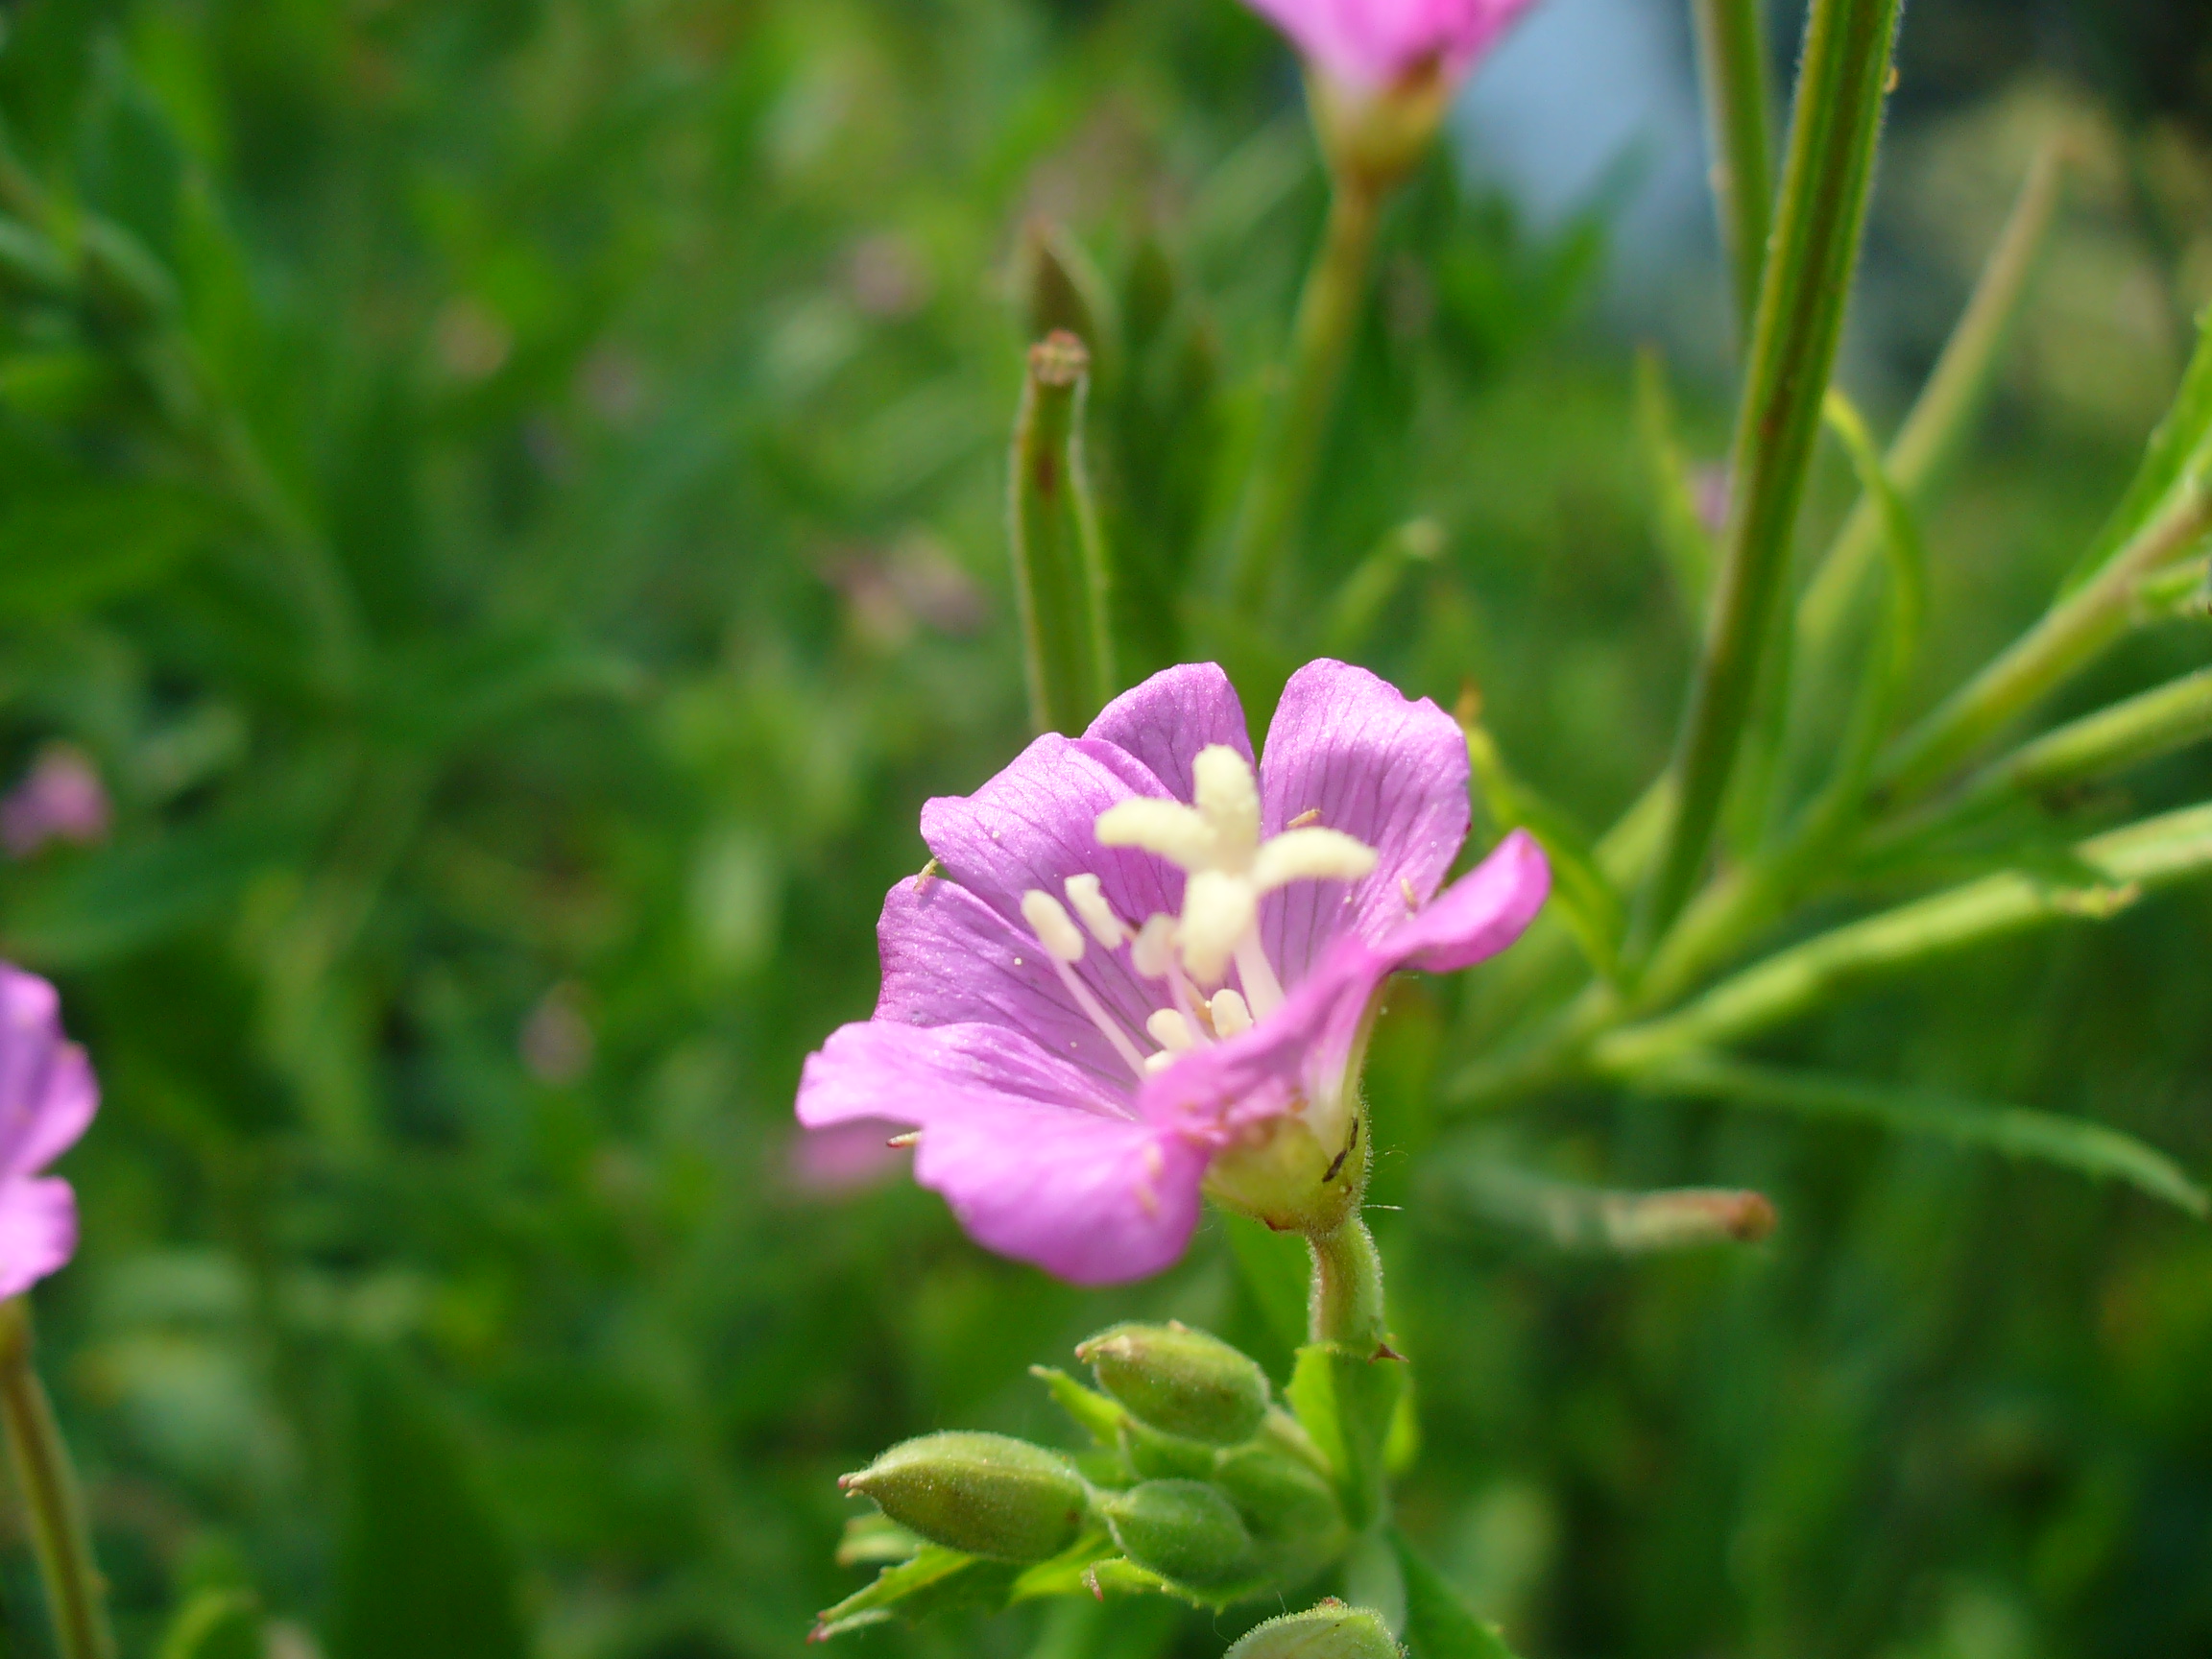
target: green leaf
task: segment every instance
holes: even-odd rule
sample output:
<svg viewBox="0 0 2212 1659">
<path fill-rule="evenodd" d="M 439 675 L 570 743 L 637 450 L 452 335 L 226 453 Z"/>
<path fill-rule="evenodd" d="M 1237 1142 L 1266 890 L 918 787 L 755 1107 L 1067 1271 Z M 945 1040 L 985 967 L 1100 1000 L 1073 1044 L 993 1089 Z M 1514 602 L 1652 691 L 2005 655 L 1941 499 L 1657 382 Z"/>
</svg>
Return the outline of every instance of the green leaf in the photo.
<svg viewBox="0 0 2212 1659">
<path fill-rule="evenodd" d="M 152 585 L 207 535 L 214 517 L 204 499 L 172 486 L 78 475 L 21 493 L 0 518 L 0 616 L 53 617 L 77 613 Z"/>
<path fill-rule="evenodd" d="M 1310 1256 L 1304 1238 L 1296 1234 L 1276 1232 L 1261 1222 L 1224 1210 L 1216 1212 L 1216 1218 L 1225 1231 L 1240 1275 L 1270 1330 L 1289 1351 L 1297 1348 L 1307 1339 L 1310 1268 Z"/>
<path fill-rule="evenodd" d="M 1635 384 L 1638 437 L 1649 491 L 1653 498 L 1653 533 L 1671 571 L 1686 613 L 1694 618 L 1701 614 L 1719 556 L 1715 539 L 1698 513 L 1695 492 L 1676 433 L 1676 418 L 1663 361 L 1656 349 L 1647 348 L 1638 352 Z"/>
<path fill-rule="evenodd" d="M 158 1659 L 262 1659 L 265 1643 L 264 1623 L 258 1600 L 245 1590 L 209 1590 L 197 1592 L 179 1612 L 162 1637 Z"/>
<path fill-rule="evenodd" d="M 1610 979 L 1618 973 L 1626 911 L 1624 901 L 1604 871 L 1586 834 L 1571 818 L 1512 773 L 1490 733 L 1481 726 L 1463 721 L 1472 769 L 1492 826 L 1501 834 L 1525 828 L 1543 848 L 1553 875 L 1553 897 L 1561 916 L 1595 971 Z"/>
<path fill-rule="evenodd" d="M 1045 1382 L 1053 1399 L 1100 1447 L 1117 1447 L 1120 1429 L 1128 1414 L 1123 1407 L 1104 1394 L 1082 1384 L 1064 1371 L 1051 1367 L 1031 1365 L 1030 1375 Z"/>
<path fill-rule="evenodd" d="M 1407 1606 L 1406 1638 L 1412 1659 L 1514 1659 L 1499 1629 L 1480 1621 L 1464 1606 L 1452 1587 L 1414 1550 L 1394 1527 L 1388 1535 L 1404 1579 Z"/>
<path fill-rule="evenodd" d="M 2122 1181 L 2201 1218 L 2212 1206 L 2205 1190 L 2167 1154 L 2106 1125 L 2019 1107 L 1975 1101 L 1927 1090 L 1844 1079 L 1700 1055 L 1671 1064 L 1633 1085 L 1644 1093 L 1719 1098 L 1737 1105 L 1791 1112 L 1802 1116 L 1857 1118 L 1899 1133 L 1941 1138 L 1961 1147 L 2053 1164 L 2091 1177 Z"/>
<path fill-rule="evenodd" d="M 1017 1564 L 986 1561 L 933 1545 L 925 1547 L 909 1560 L 884 1568 L 870 1585 L 820 1614 L 808 1640 L 820 1641 L 899 1617 L 914 1622 L 932 1614 L 973 1607 L 996 1610 L 1003 1605 L 1022 1569 Z"/>
<path fill-rule="evenodd" d="M 1381 1492 L 1387 1439 L 1405 1380 L 1404 1366 L 1393 1358 L 1374 1357 L 1342 1344 L 1323 1343 L 1301 1347 L 1285 1398 L 1334 1474 L 1348 1520 L 1357 1528 L 1370 1520 L 1371 1494 Z"/>
<path fill-rule="evenodd" d="M 2177 487 L 2205 462 L 2207 443 L 2212 441 L 2212 308 L 2198 317 L 2198 342 L 2170 409 L 2150 439 L 2144 458 L 2113 515 L 2063 581 L 2057 596 L 2062 599 L 2086 586 L 2159 512 Z"/>
<path fill-rule="evenodd" d="M 347 1387 L 344 1450 L 347 1495 L 338 1529 L 330 1608 L 325 1634 L 330 1659 L 523 1659 L 529 1649 L 518 1608 L 517 1569 L 508 1542 L 488 1507 L 456 1433 L 421 1387 L 383 1356 L 361 1351 L 351 1360 Z"/>
</svg>

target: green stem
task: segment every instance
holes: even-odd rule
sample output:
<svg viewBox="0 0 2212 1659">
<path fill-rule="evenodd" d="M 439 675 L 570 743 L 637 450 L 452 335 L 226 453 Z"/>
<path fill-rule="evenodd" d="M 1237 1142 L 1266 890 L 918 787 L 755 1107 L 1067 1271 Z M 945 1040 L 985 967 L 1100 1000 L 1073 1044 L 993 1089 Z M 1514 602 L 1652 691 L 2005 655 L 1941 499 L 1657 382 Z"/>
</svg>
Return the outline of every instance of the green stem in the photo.
<svg viewBox="0 0 2212 1659">
<path fill-rule="evenodd" d="M 2079 844 L 2074 854 L 2103 886 L 2070 887 L 2018 871 L 2006 871 L 1836 929 L 1777 953 L 1716 987 L 1676 1013 L 1600 1035 L 1587 1049 L 1597 1071 L 1628 1077 L 1689 1054 L 1724 1046 L 1817 1006 L 1848 983 L 2062 918 L 2107 916 L 2151 889 L 2212 871 L 2212 806 L 2196 806 L 2125 828 Z"/>
<path fill-rule="evenodd" d="M 1941 355 L 1885 457 L 1884 469 L 1898 494 L 1915 505 L 1938 480 L 1985 403 L 1995 366 L 2024 300 L 2059 204 L 2067 141 L 2061 137 L 2048 141 L 2032 161 L 2003 232 Z M 1796 610 L 1801 654 L 1814 673 L 1826 662 L 1851 601 L 1871 569 L 1886 535 L 1884 507 L 1869 491 L 1862 498 L 1826 554 Z"/>
<path fill-rule="evenodd" d="M 1771 254 L 1765 273 L 1733 454 L 1737 498 L 1715 598 L 1712 623 L 1691 694 L 1674 760 L 1680 805 L 1640 910 L 1632 955 L 1645 954 L 1673 922 L 1703 872 L 1782 598 L 1791 542 L 1857 261 L 1895 33 L 1898 0 L 1814 0 Z"/>
<path fill-rule="evenodd" d="M 1893 805 L 1925 792 L 1991 736 L 2098 655 L 2129 628 L 2135 597 L 2144 579 L 2189 552 L 2212 526 L 2212 496 L 2193 482 L 2184 481 L 2171 504 L 2146 526 L 2089 583 L 2051 611 L 2008 651 L 1896 743 L 1876 773 L 1875 785 L 1883 801 Z"/>
<path fill-rule="evenodd" d="M 1082 428 L 1090 368 L 1089 351 L 1078 338 L 1061 331 L 1031 348 L 1010 466 L 1010 532 L 1033 722 L 1038 730 L 1080 733 L 1116 689 L 1104 549 L 1084 462 Z"/>
<path fill-rule="evenodd" d="M 1748 338 L 1758 305 L 1769 232 L 1773 192 L 1771 119 L 1766 36 L 1761 0 L 1695 0 L 1693 8 L 1713 166 L 1712 183 L 1734 284 L 1738 322 Z"/>
<path fill-rule="evenodd" d="M 1313 1342 L 1334 1342 L 1370 1352 L 1383 1341 L 1385 1325 L 1382 1263 L 1372 1237 L 1363 1221 L 1355 1214 L 1331 1233 L 1309 1237 L 1313 1267 L 1309 1334 Z"/>
<path fill-rule="evenodd" d="M 32 1329 L 28 1304 L 19 1296 L 0 1304 L 0 1409 L 47 1597 L 61 1659 L 113 1659 L 114 1645 L 104 1603 L 105 1584 L 94 1560 L 84 1509 L 71 1461 L 41 1382 L 32 1363 Z"/>
<path fill-rule="evenodd" d="M 1232 598 L 1247 613 L 1263 604 L 1296 519 L 1309 499 L 1319 453 L 1352 349 L 1371 266 L 1382 203 L 1382 188 L 1361 174 L 1350 173 L 1335 180 L 1323 242 L 1305 284 L 1294 327 L 1284 388 L 1262 430 L 1232 540 L 1229 560 Z"/>
</svg>

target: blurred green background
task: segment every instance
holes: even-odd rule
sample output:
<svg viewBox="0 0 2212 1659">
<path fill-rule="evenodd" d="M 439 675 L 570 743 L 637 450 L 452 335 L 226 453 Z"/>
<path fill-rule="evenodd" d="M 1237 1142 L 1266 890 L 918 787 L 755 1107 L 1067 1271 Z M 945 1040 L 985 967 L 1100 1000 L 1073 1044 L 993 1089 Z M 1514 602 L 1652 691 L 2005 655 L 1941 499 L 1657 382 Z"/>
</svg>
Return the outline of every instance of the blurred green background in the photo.
<svg viewBox="0 0 2212 1659">
<path fill-rule="evenodd" d="M 1060 1433 L 1024 1369 L 1118 1316 L 1177 1313 L 1281 1361 L 1288 1350 L 1210 1226 L 1183 1268 L 1148 1286 L 1084 1294 L 986 1255 L 867 1147 L 798 1148 L 789 1105 L 805 1051 L 873 1000 L 880 894 L 922 863 L 921 800 L 975 787 L 1025 736 L 1000 515 L 1033 226 L 1073 242 L 1119 301 L 1094 411 L 1135 631 L 1159 663 L 1187 648 L 1168 591 L 1219 510 L 1214 459 L 1245 434 L 1324 203 L 1291 60 L 1232 0 L 19 0 L 0 52 L 0 783 L 73 750 L 114 797 L 108 835 L 0 863 L 0 952 L 55 978 L 107 1085 L 102 1118 L 66 1166 L 84 1209 L 81 1259 L 38 1293 L 46 1369 L 82 1463 L 129 1653 L 196 1587 L 247 1588 L 275 1615 L 284 1658 L 784 1656 L 859 1574 L 834 1566 L 839 1472 L 934 1426 Z M 1473 1129 L 1438 1121 L 1431 1085 L 1482 1001 L 1480 979 L 1400 993 L 1377 1046 L 1380 1221 L 1427 1442 L 1402 1500 L 1408 1527 L 1529 1659 L 1981 1659 L 2212 1653 L 2212 1232 L 2120 1190 L 1857 1130 L 1576 1094 Z M 1551 142 L 1515 110 L 1603 103 L 1623 6 L 1666 50 L 1647 71 L 1689 97 L 1682 18 L 1667 0 L 1560 1 L 1480 77 L 1459 142 L 1398 203 L 1308 548 L 1339 570 L 1415 514 L 1435 519 L 1442 554 L 1330 643 L 1447 705 L 1471 678 L 1522 769 L 1594 825 L 1621 810 L 1663 761 L 1690 647 L 1636 438 L 1633 346 L 1661 343 L 1694 449 L 1724 447 L 1728 357 L 1703 203 L 1680 230 L 1645 186 L 1689 156 L 1661 125 L 1579 183 L 1500 164 Z M 1918 0 L 1844 381 L 1886 424 L 1939 344 L 2039 137 L 2078 123 L 2084 157 L 1988 427 L 1931 527 L 1939 577 L 1924 704 L 2036 613 L 2124 482 L 2212 284 L 2212 13 L 2202 4 Z M 2198 886 L 2097 927 L 2033 938 L 1861 998 L 1773 1049 L 2111 1120 L 2212 1173 L 2212 894 Z M 1783 1216 L 1768 1244 L 1654 1261 L 1568 1256 L 1486 1222 L 1463 1171 L 1496 1154 L 1606 1185 L 1756 1185 Z M 1159 1606 L 1101 1623 L 1084 1608 L 849 1639 L 884 1654 L 1216 1655 L 1238 1626 Z M 2202 662 L 2205 632 L 2145 632 L 2077 691 L 2082 708 Z M 47 1650 L 26 1539 L 0 1537 L 5 1641 Z M 2208 793 L 2201 751 L 2126 781 L 2145 811 Z M 1310 639 L 1249 648 L 1254 714 Z M 1813 519 L 1848 506 L 1848 469 L 1827 456 Z"/>
</svg>

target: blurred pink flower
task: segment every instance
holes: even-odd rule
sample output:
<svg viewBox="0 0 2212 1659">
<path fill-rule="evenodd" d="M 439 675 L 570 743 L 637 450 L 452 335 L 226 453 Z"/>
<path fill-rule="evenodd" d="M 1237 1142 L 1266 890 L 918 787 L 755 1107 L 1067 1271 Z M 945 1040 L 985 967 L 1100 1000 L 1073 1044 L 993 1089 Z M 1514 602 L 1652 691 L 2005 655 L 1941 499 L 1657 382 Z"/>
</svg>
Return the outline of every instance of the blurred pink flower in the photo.
<svg viewBox="0 0 2212 1659">
<path fill-rule="evenodd" d="M 1433 65 L 1449 83 L 1464 78 L 1533 0 L 1245 0 L 1248 5 L 1282 30 L 1309 61 L 1327 76 L 1349 88 L 1375 91 Z"/>
<path fill-rule="evenodd" d="M 53 840 L 88 844 L 105 839 L 110 821 L 109 798 L 98 773 L 84 753 L 62 744 L 45 749 L 22 782 L 0 802 L 0 843 L 16 859 L 29 856 Z"/>
<path fill-rule="evenodd" d="M 79 1139 L 92 1119 L 98 1104 L 98 1084 L 83 1048 L 66 1041 L 59 1020 L 59 996 L 48 981 L 0 962 L 0 1298 L 15 1297 L 69 1262 L 77 1245 L 77 1211 L 69 1183 L 40 1172 Z"/>
</svg>

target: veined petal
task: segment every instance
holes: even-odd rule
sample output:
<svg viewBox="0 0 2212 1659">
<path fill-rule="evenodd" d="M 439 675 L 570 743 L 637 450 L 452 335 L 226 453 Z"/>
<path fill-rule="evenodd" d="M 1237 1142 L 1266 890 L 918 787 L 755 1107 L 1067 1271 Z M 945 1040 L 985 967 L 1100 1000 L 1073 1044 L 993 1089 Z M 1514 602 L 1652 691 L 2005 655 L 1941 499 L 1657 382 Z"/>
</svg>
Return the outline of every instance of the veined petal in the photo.
<svg viewBox="0 0 2212 1659">
<path fill-rule="evenodd" d="M 1528 6 L 1532 0 L 1247 0 L 1252 9 L 1277 25 L 1310 61 L 1340 82 L 1364 90 L 1380 89 L 1431 59 L 1440 60 L 1448 76 L 1462 76 Z"/>
<path fill-rule="evenodd" d="M 1209 1155 L 1205 1143 L 1122 1114 L 1083 1072 L 1015 1034 L 980 1024 L 924 1029 L 874 1022 L 844 1026 L 806 1063 L 797 1115 L 810 1128 L 880 1118 L 921 1127 L 915 1178 L 946 1197 L 966 1230 L 981 1244 L 1080 1284 L 1113 1283 L 1155 1273 L 1180 1256 L 1197 1220 L 1199 1186 Z"/>
<path fill-rule="evenodd" d="M 1227 676 L 1219 666 L 1210 662 L 1176 666 L 1155 674 L 1110 703 L 1090 727 L 1085 737 L 1113 744 L 1138 759 L 1178 802 L 1195 800 L 1194 757 L 1208 746 L 1222 745 L 1238 751 L 1249 764 L 1252 755 L 1243 709 Z"/>
<path fill-rule="evenodd" d="M 1261 770 L 1264 832 L 1272 838 L 1311 813 L 1314 826 L 1338 830 L 1377 852 L 1376 867 L 1351 888 L 1333 882 L 1297 881 L 1269 895 L 1262 907 L 1262 935 L 1285 986 L 1292 988 L 1347 928 L 1375 943 L 1431 899 L 1455 857 L 1469 826 L 1469 764 L 1464 736 L 1455 720 L 1429 700 L 1410 700 L 1365 669 L 1322 660 L 1300 669 L 1288 682 L 1271 723 Z"/>
<path fill-rule="evenodd" d="M 1002 1099 L 970 1101 L 926 1129 L 917 1150 L 916 1179 L 945 1196 L 963 1226 L 980 1244 L 1082 1286 L 1120 1283 L 1159 1272 L 1180 1257 L 1197 1224 L 1202 1182 L 1211 1148 L 1147 1123 L 1101 1118 L 1064 1108 L 1014 1106 Z"/>
<path fill-rule="evenodd" d="M 1039 943 L 978 898 L 950 879 L 908 878 L 888 893 L 878 930 L 883 975 L 875 1019 L 902 1025 L 929 1027 L 972 1023 L 998 1026 L 1028 1036 L 1043 1049 L 1081 1067 L 1108 1094 L 1120 1097 L 1134 1086 L 1129 1068 L 1086 1014 L 1071 1001 Z M 1131 974 L 1125 956 L 1101 950 L 1090 951 L 1072 970 L 1134 1034 L 1159 1000 Z"/>
<path fill-rule="evenodd" d="M 1525 831 L 1515 830 L 1479 865 L 1386 935 L 1380 951 L 1393 962 L 1439 974 L 1465 968 L 1499 953 L 1515 942 L 1542 908 L 1549 896 L 1551 878 L 1549 864 L 1535 841 Z"/>
<path fill-rule="evenodd" d="M 809 1129 L 876 1118 L 927 1130 L 994 1099 L 1022 1110 L 1043 1109 L 1130 1122 L 1130 1108 L 1082 1068 L 1049 1053 L 1024 1034 L 980 1023 L 928 1027 L 902 1026 L 878 1020 L 841 1026 L 805 1065 L 797 1101 L 797 1118 Z"/>
<path fill-rule="evenodd" d="M 78 1238 L 77 1209 L 72 1189 L 66 1181 L 56 1177 L 33 1178 L 16 1175 L 0 1178 L 0 1299 L 16 1296 L 67 1263 L 74 1254 Z"/>
<path fill-rule="evenodd" d="M 1094 830 L 1100 814 L 1126 800 L 1165 798 L 1164 785 L 1128 753 L 1110 744 L 1046 734 L 972 796 L 930 799 L 921 816 L 924 838 L 948 874 L 1017 926 L 1021 925 L 1021 899 L 1030 889 L 1061 894 L 1069 877 L 1090 872 L 1100 877 L 1102 896 L 1118 914 L 1134 919 L 1181 908 L 1181 873 L 1142 851 L 1100 848 Z"/>
<path fill-rule="evenodd" d="M 1379 855 L 1368 846 L 1338 830 L 1319 828 L 1288 830 L 1262 844 L 1252 871 L 1252 883 L 1263 893 L 1300 879 L 1359 880 L 1375 870 Z"/>
<path fill-rule="evenodd" d="M 98 1109 L 98 1084 L 84 1050 L 63 1037 L 58 993 L 45 979 L 0 962 L 0 1176 L 32 1174 L 41 1170 L 80 1139 Z"/>
</svg>

